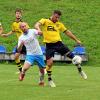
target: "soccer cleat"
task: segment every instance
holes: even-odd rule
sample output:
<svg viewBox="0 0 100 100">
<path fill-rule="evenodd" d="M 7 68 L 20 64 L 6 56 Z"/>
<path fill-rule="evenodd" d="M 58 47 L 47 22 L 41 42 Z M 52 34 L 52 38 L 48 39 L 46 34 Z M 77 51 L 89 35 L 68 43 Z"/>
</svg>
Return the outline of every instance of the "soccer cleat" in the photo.
<svg viewBox="0 0 100 100">
<path fill-rule="evenodd" d="M 84 71 L 80 71 L 82 72 L 79 72 L 81 76 L 83 79 L 87 79 L 87 76 Z"/>
<path fill-rule="evenodd" d="M 39 86 L 45 86 L 45 83 L 43 82 L 39 82 Z"/>
<path fill-rule="evenodd" d="M 50 87 L 56 87 L 55 83 L 51 80 L 49 81 L 48 82 Z"/>
<path fill-rule="evenodd" d="M 19 76 L 19 81 L 22 81 L 24 78 L 25 74 L 24 74 L 21 72 Z"/>
</svg>

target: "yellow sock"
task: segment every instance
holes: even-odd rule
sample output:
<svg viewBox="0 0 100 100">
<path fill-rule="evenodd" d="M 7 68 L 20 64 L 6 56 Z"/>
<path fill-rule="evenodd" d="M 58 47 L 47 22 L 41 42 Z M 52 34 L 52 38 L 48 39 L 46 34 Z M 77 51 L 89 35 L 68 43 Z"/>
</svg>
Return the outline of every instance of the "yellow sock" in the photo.
<svg viewBox="0 0 100 100">
<path fill-rule="evenodd" d="M 46 65 L 46 71 L 51 71 L 51 68 Z"/>
<path fill-rule="evenodd" d="M 18 59 L 15 60 L 16 63 L 19 63 L 20 61 L 19 57 Z"/>
<path fill-rule="evenodd" d="M 22 70 L 22 66 L 19 58 L 15 60 L 16 63 L 19 70 L 20 72 Z"/>
</svg>

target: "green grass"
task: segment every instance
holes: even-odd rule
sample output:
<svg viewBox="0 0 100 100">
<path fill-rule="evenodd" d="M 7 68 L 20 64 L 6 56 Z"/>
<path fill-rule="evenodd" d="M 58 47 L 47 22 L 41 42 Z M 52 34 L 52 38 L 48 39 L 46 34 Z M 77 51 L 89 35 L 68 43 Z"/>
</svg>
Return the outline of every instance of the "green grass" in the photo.
<svg viewBox="0 0 100 100">
<path fill-rule="evenodd" d="M 41 18 L 46 18 L 50 17 L 53 10 L 57 9 L 61 10 L 63 14 L 61 18 L 61 21 L 79 38 L 83 43 L 86 48 L 87 52 L 89 56 L 89 60 L 85 65 L 83 68 L 86 72 L 88 76 L 88 80 L 84 80 L 80 78 L 75 67 L 71 65 L 62 64 L 55 64 L 53 74 L 53 79 L 54 79 L 57 86 L 56 88 L 50 88 L 48 85 L 47 80 L 47 75 L 46 78 L 46 83 L 47 85 L 44 87 L 39 87 L 38 84 L 38 70 L 36 67 L 32 68 L 28 71 L 24 81 L 19 83 L 18 79 L 18 75 L 15 74 L 16 70 L 17 70 L 16 65 L 6 64 L 0 64 L 0 100 L 99 100 L 100 98 L 100 47 L 99 43 L 100 43 L 99 35 L 100 29 L 100 8 L 99 3 L 100 5 L 100 0 L 0 0 L 0 21 L 2 22 L 5 32 L 9 32 L 11 29 L 11 24 L 14 19 L 14 12 L 16 8 L 21 8 L 24 10 L 23 15 L 23 20 L 24 20 L 29 23 L 30 27 L 34 28 L 33 27 L 35 23 L 36 22 Z M 5 45 L 7 49 L 8 52 L 12 51 L 12 49 L 17 43 L 17 41 L 15 35 L 13 35 L 8 38 L 4 38 L 0 37 L 0 45 Z M 68 45 L 70 47 L 69 48 L 73 49 L 73 45 L 75 45 L 75 42 L 68 38 L 63 34 L 62 36 L 64 43 Z M 42 38 L 39 38 L 40 44 L 44 44 L 42 42 Z"/>
<path fill-rule="evenodd" d="M 29 70 L 28 71 L 26 74 L 24 81 L 20 82 L 19 80 L 18 82 L 18 76 L 19 75 L 15 74 L 17 70 L 16 65 L 8 64 L 0 64 L 0 100 L 99 100 L 100 98 L 100 94 L 99 96 L 100 90 L 100 67 L 97 66 L 97 67 L 84 66 L 83 68 L 87 74 L 88 75 L 88 79 L 86 80 L 81 79 L 81 78 L 77 72 L 76 68 L 74 66 L 66 64 L 66 66 L 54 66 L 53 69 L 53 78 L 57 86 L 56 88 L 52 88 L 48 86 L 47 77 L 46 75 L 45 77 L 45 81 L 46 85 L 47 86 L 43 87 L 38 86 L 38 69 L 36 65 Z"/>
</svg>

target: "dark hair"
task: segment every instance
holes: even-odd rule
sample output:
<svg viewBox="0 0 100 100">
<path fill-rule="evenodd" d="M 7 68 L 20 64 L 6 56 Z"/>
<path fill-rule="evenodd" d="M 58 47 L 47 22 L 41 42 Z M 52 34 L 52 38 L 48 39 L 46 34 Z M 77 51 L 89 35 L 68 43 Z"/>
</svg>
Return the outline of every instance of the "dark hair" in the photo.
<svg viewBox="0 0 100 100">
<path fill-rule="evenodd" d="M 18 12 L 22 13 L 22 9 L 18 8 L 15 10 L 15 13 Z"/>
<path fill-rule="evenodd" d="M 55 11 L 52 13 L 57 14 L 60 16 L 62 15 L 61 11 L 57 10 L 53 10 Z"/>
</svg>

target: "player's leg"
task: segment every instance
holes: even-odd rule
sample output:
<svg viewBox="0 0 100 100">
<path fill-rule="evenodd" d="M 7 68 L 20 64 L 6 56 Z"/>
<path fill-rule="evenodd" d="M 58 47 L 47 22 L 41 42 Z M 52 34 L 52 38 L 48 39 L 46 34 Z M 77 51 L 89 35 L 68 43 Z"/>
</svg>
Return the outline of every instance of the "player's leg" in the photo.
<svg viewBox="0 0 100 100">
<path fill-rule="evenodd" d="M 34 60 L 33 56 L 29 55 L 27 55 L 23 66 L 22 69 L 22 70 L 19 76 L 19 80 L 22 81 L 24 78 L 26 72 L 30 67 L 33 63 L 34 61 Z"/>
<path fill-rule="evenodd" d="M 40 68 L 39 66 L 39 84 L 40 86 L 44 86 L 45 85 L 44 80 L 44 68 Z"/>
<path fill-rule="evenodd" d="M 52 68 L 53 62 L 53 58 L 49 58 L 46 62 L 47 62 L 46 70 L 48 75 L 48 81 L 52 80 L 51 76 L 52 74 Z"/>
<path fill-rule="evenodd" d="M 87 79 L 87 75 L 85 73 L 82 69 L 81 65 L 82 61 L 82 58 L 79 56 L 74 56 L 72 60 L 72 63 L 77 66 L 78 71 L 81 76 L 83 79 Z"/>
<path fill-rule="evenodd" d="M 68 47 L 67 47 L 61 42 L 60 41 L 59 46 L 61 48 L 57 48 L 58 52 L 62 54 L 60 55 L 65 55 L 71 59 L 72 59 L 72 63 L 77 66 L 78 71 L 82 77 L 82 78 L 87 79 L 87 74 L 86 76 L 85 71 L 84 73 L 81 66 L 82 60 L 83 59 L 79 56 L 76 56 L 70 51 Z"/>
<path fill-rule="evenodd" d="M 82 61 L 82 58 L 81 57 L 77 55 L 77 56 L 72 53 L 72 52 L 68 52 L 70 53 L 67 53 L 67 56 L 72 59 L 72 63 L 76 66 L 77 66 L 77 67 L 79 73 L 83 79 L 87 79 L 87 75 L 85 73 L 82 69 L 81 65 Z"/>
<path fill-rule="evenodd" d="M 47 65 L 49 68 L 47 70 L 48 78 L 48 82 L 51 87 L 56 87 L 55 83 L 53 81 L 51 75 L 52 77 L 52 70 L 51 70 L 53 63 L 53 58 L 49 58 L 47 61 Z"/>
<path fill-rule="evenodd" d="M 21 54 L 16 52 L 15 55 L 15 61 L 18 68 L 21 73 L 22 67 L 22 65 L 19 57 L 20 55 Z"/>
<path fill-rule="evenodd" d="M 30 67 L 31 65 L 29 63 L 25 62 L 23 66 L 22 70 L 19 76 L 19 79 L 21 82 L 24 78 L 26 72 Z"/>
<path fill-rule="evenodd" d="M 55 50 L 54 51 L 55 44 L 53 44 L 49 43 L 51 44 L 46 44 L 46 65 L 47 63 L 46 69 L 48 76 L 48 81 L 50 86 L 52 87 L 56 87 L 56 86 L 52 79 L 52 72 L 53 58 L 54 54 Z"/>
<path fill-rule="evenodd" d="M 18 48 L 16 47 L 15 60 L 15 61 L 20 72 L 21 72 L 22 68 L 22 65 L 20 59 L 20 55 L 22 54 L 26 54 L 26 48 L 27 47 L 23 46 L 21 51 L 20 52 L 16 49 Z"/>
<path fill-rule="evenodd" d="M 44 86 L 44 78 L 45 70 L 46 66 L 45 68 L 45 64 L 44 60 L 43 55 L 37 55 L 35 56 L 35 60 L 38 64 L 39 68 L 39 84 L 40 86 Z"/>
</svg>

